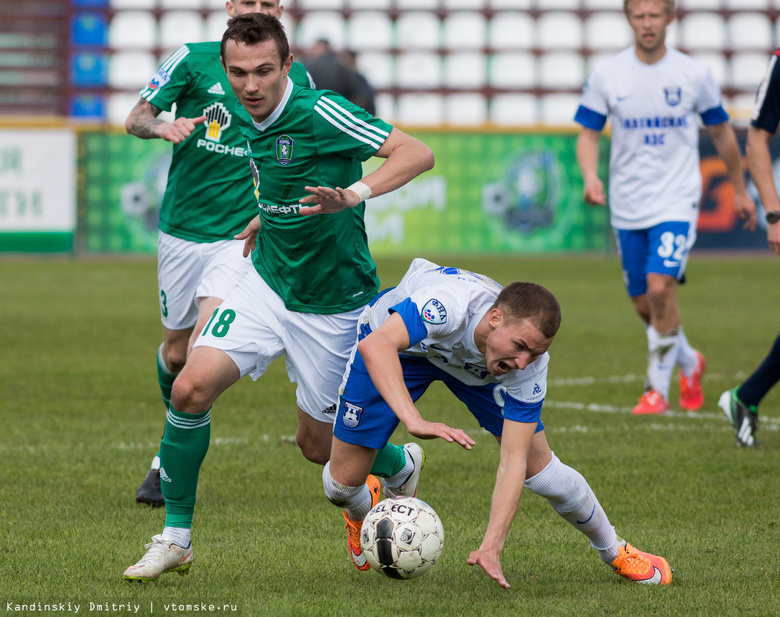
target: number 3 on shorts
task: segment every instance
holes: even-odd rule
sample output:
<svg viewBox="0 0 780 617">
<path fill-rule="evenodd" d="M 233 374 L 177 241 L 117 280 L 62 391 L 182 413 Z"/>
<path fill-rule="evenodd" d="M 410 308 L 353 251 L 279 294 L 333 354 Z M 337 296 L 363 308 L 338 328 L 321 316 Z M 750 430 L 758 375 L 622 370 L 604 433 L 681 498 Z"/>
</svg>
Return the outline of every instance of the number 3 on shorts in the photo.
<svg viewBox="0 0 780 617">
<path fill-rule="evenodd" d="M 222 312 L 217 320 L 217 316 L 221 308 L 217 308 L 203 330 L 201 336 L 205 336 L 211 328 L 211 333 L 214 337 L 221 338 L 227 335 L 230 325 L 236 318 L 236 313 L 231 309 L 227 309 Z"/>
</svg>

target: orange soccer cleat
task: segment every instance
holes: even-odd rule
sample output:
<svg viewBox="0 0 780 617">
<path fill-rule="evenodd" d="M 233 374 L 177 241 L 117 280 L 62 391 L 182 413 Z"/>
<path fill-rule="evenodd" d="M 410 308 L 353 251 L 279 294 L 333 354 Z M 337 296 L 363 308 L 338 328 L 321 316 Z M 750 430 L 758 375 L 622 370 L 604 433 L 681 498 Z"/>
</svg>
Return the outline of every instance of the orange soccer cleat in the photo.
<svg viewBox="0 0 780 617">
<path fill-rule="evenodd" d="M 355 566 L 360 570 L 364 571 L 370 569 L 370 567 L 362 550 L 360 539 L 362 524 L 362 520 L 358 521 L 354 521 L 349 518 L 346 510 L 342 513 L 346 522 L 345 528 L 348 530 L 348 546 L 351 558 Z M 372 508 L 379 503 L 381 494 L 381 484 L 378 478 L 373 475 L 368 475 L 366 482 L 370 490 L 372 502 L 371 506 Z"/>
</svg>

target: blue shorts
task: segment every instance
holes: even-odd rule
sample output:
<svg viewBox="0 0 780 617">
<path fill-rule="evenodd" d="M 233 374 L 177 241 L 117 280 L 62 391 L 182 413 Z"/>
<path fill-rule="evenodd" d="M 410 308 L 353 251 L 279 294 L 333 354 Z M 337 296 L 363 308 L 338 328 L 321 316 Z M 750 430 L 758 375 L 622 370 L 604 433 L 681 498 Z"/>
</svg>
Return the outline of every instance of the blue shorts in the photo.
<svg viewBox="0 0 780 617">
<path fill-rule="evenodd" d="M 696 229 L 689 222 L 665 222 L 651 228 L 639 230 L 615 230 L 618 249 L 621 258 L 624 280 L 629 296 L 634 297 L 647 293 L 647 273 L 655 273 L 671 276 L 682 282 L 689 253 L 696 239 Z"/>
<path fill-rule="evenodd" d="M 334 424 L 334 435 L 346 443 L 378 449 L 385 447 L 399 423 L 399 419 L 378 392 L 371 379 L 360 355 L 357 351 L 349 369 L 349 374 L 339 401 L 339 406 Z M 488 384 L 481 386 L 469 386 L 434 365 L 426 359 L 401 355 L 400 359 L 405 383 L 413 401 L 417 401 L 433 381 L 441 381 L 465 405 L 483 428 L 497 437 L 502 434 L 504 418 L 498 400 L 503 400 L 501 395 L 495 391 L 501 384 Z M 539 419 L 536 432 L 543 430 L 543 424 Z"/>
</svg>

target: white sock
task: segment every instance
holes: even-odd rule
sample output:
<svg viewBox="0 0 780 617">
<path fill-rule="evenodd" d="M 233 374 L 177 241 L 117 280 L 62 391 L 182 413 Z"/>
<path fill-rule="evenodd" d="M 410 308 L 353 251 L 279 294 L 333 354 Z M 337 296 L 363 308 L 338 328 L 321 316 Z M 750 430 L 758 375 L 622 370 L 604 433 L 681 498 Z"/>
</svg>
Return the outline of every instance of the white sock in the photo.
<svg viewBox="0 0 780 617">
<path fill-rule="evenodd" d="M 160 459 L 159 455 L 156 455 L 153 460 L 151 466 L 151 470 L 157 470 L 157 472 L 160 468 Z"/>
<path fill-rule="evenodd" d="M 323 486 L 327 497 L 333 504 L 346 509 L 348 517 L 353 521 L 363 520 L 372 507 L 372 499 L 370 491 L 366 483 L 358 487 L 350 487 L 342 485 L 334 480 L 331 475 L 328 461 L 323 470 Z"/>
<path fill-rule="evenodd" d="M 683 331 L 682 326 L 678 327 L 678 340 L 679 344 L 678 351 L 678 364 L 684 375 L 691 376 L 696 369 L 698 364 L 698 357 L 695 351 L 689 343 Z"/>
<path fill-rule="evenodd" d="M 611 564 L 617 554 L 619 545 L 622 540 L 618 538 L 604 511 L 588 483 L 580 473 L 560 461 L 553 453 L 551 461 L 542 471 L 525 481 L 525 487 L 538 495 L 543 496 L 558 514 L 588 538 L 592 547 L 597 550 L 604 561 Z M 612 558 L 606 561 L 613 554 Z"/>
<path fill-rule="evenodd" d="M 677 359 L 679 346 L 678 329 L 662 334 L 657 332 L 651 325 L 647 330 L 648 346 L 649 351 L 647 374 L 651 389 L 658 391 L 667 401 L 670 383 Z"/>
<path fill-rule="evenodd" d="M 165 539 L 173 542 L 184 549 L 190 547 L 191 529 L 186 528 L 169 527 L 165 526 L 162 535 Z"/>
</svg>

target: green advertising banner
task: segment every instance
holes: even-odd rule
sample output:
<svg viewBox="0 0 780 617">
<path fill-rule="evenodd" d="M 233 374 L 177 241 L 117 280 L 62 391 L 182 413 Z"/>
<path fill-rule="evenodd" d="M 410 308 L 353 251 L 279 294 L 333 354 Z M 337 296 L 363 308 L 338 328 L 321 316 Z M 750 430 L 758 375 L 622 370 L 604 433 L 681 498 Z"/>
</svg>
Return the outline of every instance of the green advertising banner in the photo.
<svg viewBox="0 0 780 617">
<path fill-rule="evenodd" d="M 608 250 L 610 240 L 607 208 L 588 208 L 582 201 L 582 182 L 575 155 L 576 134 L 554 134 L 479 132 L 472 133 L 416 132 L 416 136 L 433 149 L 436 159 L 435 168 L 393 193 L 369 200 L 366 219 L 373 254 L 436 252 L 481 253 Z M 608 148 L 602 148 L 603 177 L 606 176 Z M 373 159 L 367 166 L 367 171 L 380 164 L 381 160 Z"/>
<path fill-rule="evenodd" d="M 80 168 L 82 173 L 80 222 L 83 238 L 83 249 L 89 253 L 155 253 L 157 249 L 157 227 L 159 220 L 159 208 L 166 185 L 171 156 L 172 145 L 162 140 L 142 140 L 126 134 L 97 132 L 84 132 L 81 137 Z"/>
<path fill-rule="evenodd" d="M 589 208 L 583 204 L 581 180 L 575 157 L 576 135 L 567 133 L 417 132 L 413 134 L 431 147 L 436 157 L 435 168 L 393 193 L 368 200 L 366 223 L 374 255 L 393 254 L 540 252 L 608 250 L 610 241 L 607 208 Z M 159 205 L 164 191 L 172 145 L 157 139 L 146 141 L 118 133 L 86 133 L 82 135 L 83 211 L 80 217 L 84 234 L 84 247 L 87 252 L 155 252 Z M 365 164 L 366 174 L 377 167 L 382 160 L 374 158 Z M 601 148 L 605 169 L 609 147 Z"/>
</svg>

